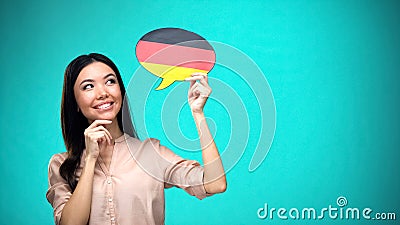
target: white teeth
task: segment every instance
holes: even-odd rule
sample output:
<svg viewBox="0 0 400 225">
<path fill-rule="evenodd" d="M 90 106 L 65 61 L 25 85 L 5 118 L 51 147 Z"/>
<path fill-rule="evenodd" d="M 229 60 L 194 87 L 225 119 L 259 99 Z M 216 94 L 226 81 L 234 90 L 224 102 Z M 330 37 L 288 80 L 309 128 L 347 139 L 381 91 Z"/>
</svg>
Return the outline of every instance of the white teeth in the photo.
<svg viewBox="0 0 400 225">
<path fill-rule="evenodd" d="M 97 107 L 99 109 L 103 109 L 107 108 L 111 106 L 111 103 L 106 103 L 108 104 L 103 104 Z"/>
</svg>

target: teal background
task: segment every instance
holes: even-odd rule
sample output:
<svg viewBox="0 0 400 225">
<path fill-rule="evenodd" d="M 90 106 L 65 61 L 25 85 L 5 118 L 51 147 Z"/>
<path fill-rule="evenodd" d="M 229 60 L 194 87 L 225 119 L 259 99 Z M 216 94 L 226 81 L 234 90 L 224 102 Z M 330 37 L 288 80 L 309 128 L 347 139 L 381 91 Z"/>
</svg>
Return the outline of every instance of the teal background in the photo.
<svg viewBox="0 0 400 225">
<path fill-rule="evenodd" d="M 336 204 L 337 197 L 342 195 L 347 198 L 349 207 L 370 207 L 376 212 L 395 212 L 400 217 L 400 164 L 399 93 L 400 55 L 400 5 L 398 1 L 208 1 L 82 1 L 1 1 L 0 6 L 1 40 L 0 44 L 1 104 L 0 134 L 1 158 L 0 224 L 53 224 L 52 210 L 45 197 L 47 186 L 47 164 L 52 154 L 64 151 L 59 119 L 59 110 L 64 69 L 71 59 L 83 53 L 101 52 L 113 59 L 121 71 L 126 85 L 139 65 L 134 55 L 134 45 L 143 34 L 160 27 L 178 27 L 193 31 L 210 40 L 222 42 L 240 49 L 256 62 L 263 71 L 275 97 L 277 124 L 274 142 L 265 161 L 256 171 L 251 173 L 247 170 L 253 151 L 246 151 L 240 161 L 228 174 L 228 188 L 226 193 L 200 201 L 175 188 L 166 191 L 166 224 L 311 224 L 397 224 L 399 219 L 394 221 L 340 220 L 325 219 L 320 221 L 266 220 L 257 219 L 256 211 L 266 203 L 271 207 L 301 208 L 310 207 L 321 208 Z M 150 133 L 165 142 L 163 134 L 157 130 Z M 219 113 L 210 113 L 210 117 L 214 116 L 218 126 Z M 222 128 L 219 136 L 227 135 Z M 209 76 L 219 76 L 213 70 Z M 179 154 L 179 149 L 169 146 Z M 247 96 L 241 96 L 246 103 Z"/>
</svg>

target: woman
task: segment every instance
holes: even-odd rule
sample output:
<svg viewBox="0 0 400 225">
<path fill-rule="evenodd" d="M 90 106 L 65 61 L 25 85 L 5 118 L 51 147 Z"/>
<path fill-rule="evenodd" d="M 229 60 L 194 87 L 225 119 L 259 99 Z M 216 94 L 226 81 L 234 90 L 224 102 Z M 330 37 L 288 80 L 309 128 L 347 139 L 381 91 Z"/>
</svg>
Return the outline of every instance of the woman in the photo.
<svg viewBox="0 0 400 225">
<path fill-rule="evenodd" d="M 203 112 L 203 108 L 208 96 L 211 92 L 206 75 L 197 73 L 188 78 L 191 84 L 188 93 L 188 99 L 192 114 L 200 136 L 204 169 L 195 161 L 182 159 L 167 148 L 161 145 L 157 139 L 150 138 L 143 141 L 138 140 L 135 133 L 128 135 L 124 130 L 127 126 L 122 126 L 122 114 L 123 98 L 125 91 L 118 69 L 111 60 L 100 54 L 93 54 L 79 56 L 70 63 L 65 71 L 61 110 L 61 122 L 64 141 L 67 149 L 66 153 L 55 154 L 51 159 L 49 165 L 49 187 L 46 196 L 54 209 L 55 224 L 164 224 L 164 188 L 174 186 L 180 187 L 190 194 L 200 199 L 212 194 L 224 192 L 226 188 L 226 180 L 224 171 L 217 148 L 208 128 Z"/>
</svg>

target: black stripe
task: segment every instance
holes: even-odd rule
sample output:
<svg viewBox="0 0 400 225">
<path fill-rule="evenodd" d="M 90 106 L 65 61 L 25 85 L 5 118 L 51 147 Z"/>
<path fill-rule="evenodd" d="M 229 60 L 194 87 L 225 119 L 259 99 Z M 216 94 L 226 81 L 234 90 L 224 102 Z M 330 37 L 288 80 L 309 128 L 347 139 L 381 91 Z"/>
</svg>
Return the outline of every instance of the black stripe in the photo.
<svg viewBox="0 0 400 225">
<path fill-rule="evenodd" d="M 178 28 L 159 28 L 161 29 L 154 30 L 144 35 L 140 40 L 167 44 L 183 46 L 197 48 L 214 51 L 211 45 L 202 37 L 195 33 L 185 30 Z"/>
</svg>

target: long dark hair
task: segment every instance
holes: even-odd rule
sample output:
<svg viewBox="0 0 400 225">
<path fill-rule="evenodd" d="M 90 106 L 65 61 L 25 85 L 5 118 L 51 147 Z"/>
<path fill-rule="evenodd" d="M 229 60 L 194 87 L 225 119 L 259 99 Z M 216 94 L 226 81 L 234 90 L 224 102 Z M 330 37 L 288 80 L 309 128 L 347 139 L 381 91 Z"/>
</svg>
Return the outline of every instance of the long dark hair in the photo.
<svg viewBox="0 0 400 225">
<path fill-rule="evenodd" d="M 107 65 L 115 72 L 120 88 L 121 94 L 124 99 L 121 109 L 117 115 L 118 124 L 121 130 L 136 138 L 138 137 L 130 117 L 128 102 L 125 93 L 125 88 L 118 69 L 112 61 L 104 55 L 96 53 L 90 53 L 92 54 L 78 56 L 68 65 L 65 71 L 61 105 L 61 124 L 64 141 L 68 154 L 67 158 L 60 167 L 59 171 L 61 176 L 67 181 L 73 192 L 77 185 L 76 171 L 80 164 L 82 153 L 85 148 L 85 144 L 84 131 L 89 125 L 87 118 L 82 113 L 78 111 L 78 108 L 74 93 L 74 85 L 81 70 L 90 64 L 96 62 L 101 62 Z M 123 115 L 124 117 L 124 124 L 123 121 Z"/>
</svg>

